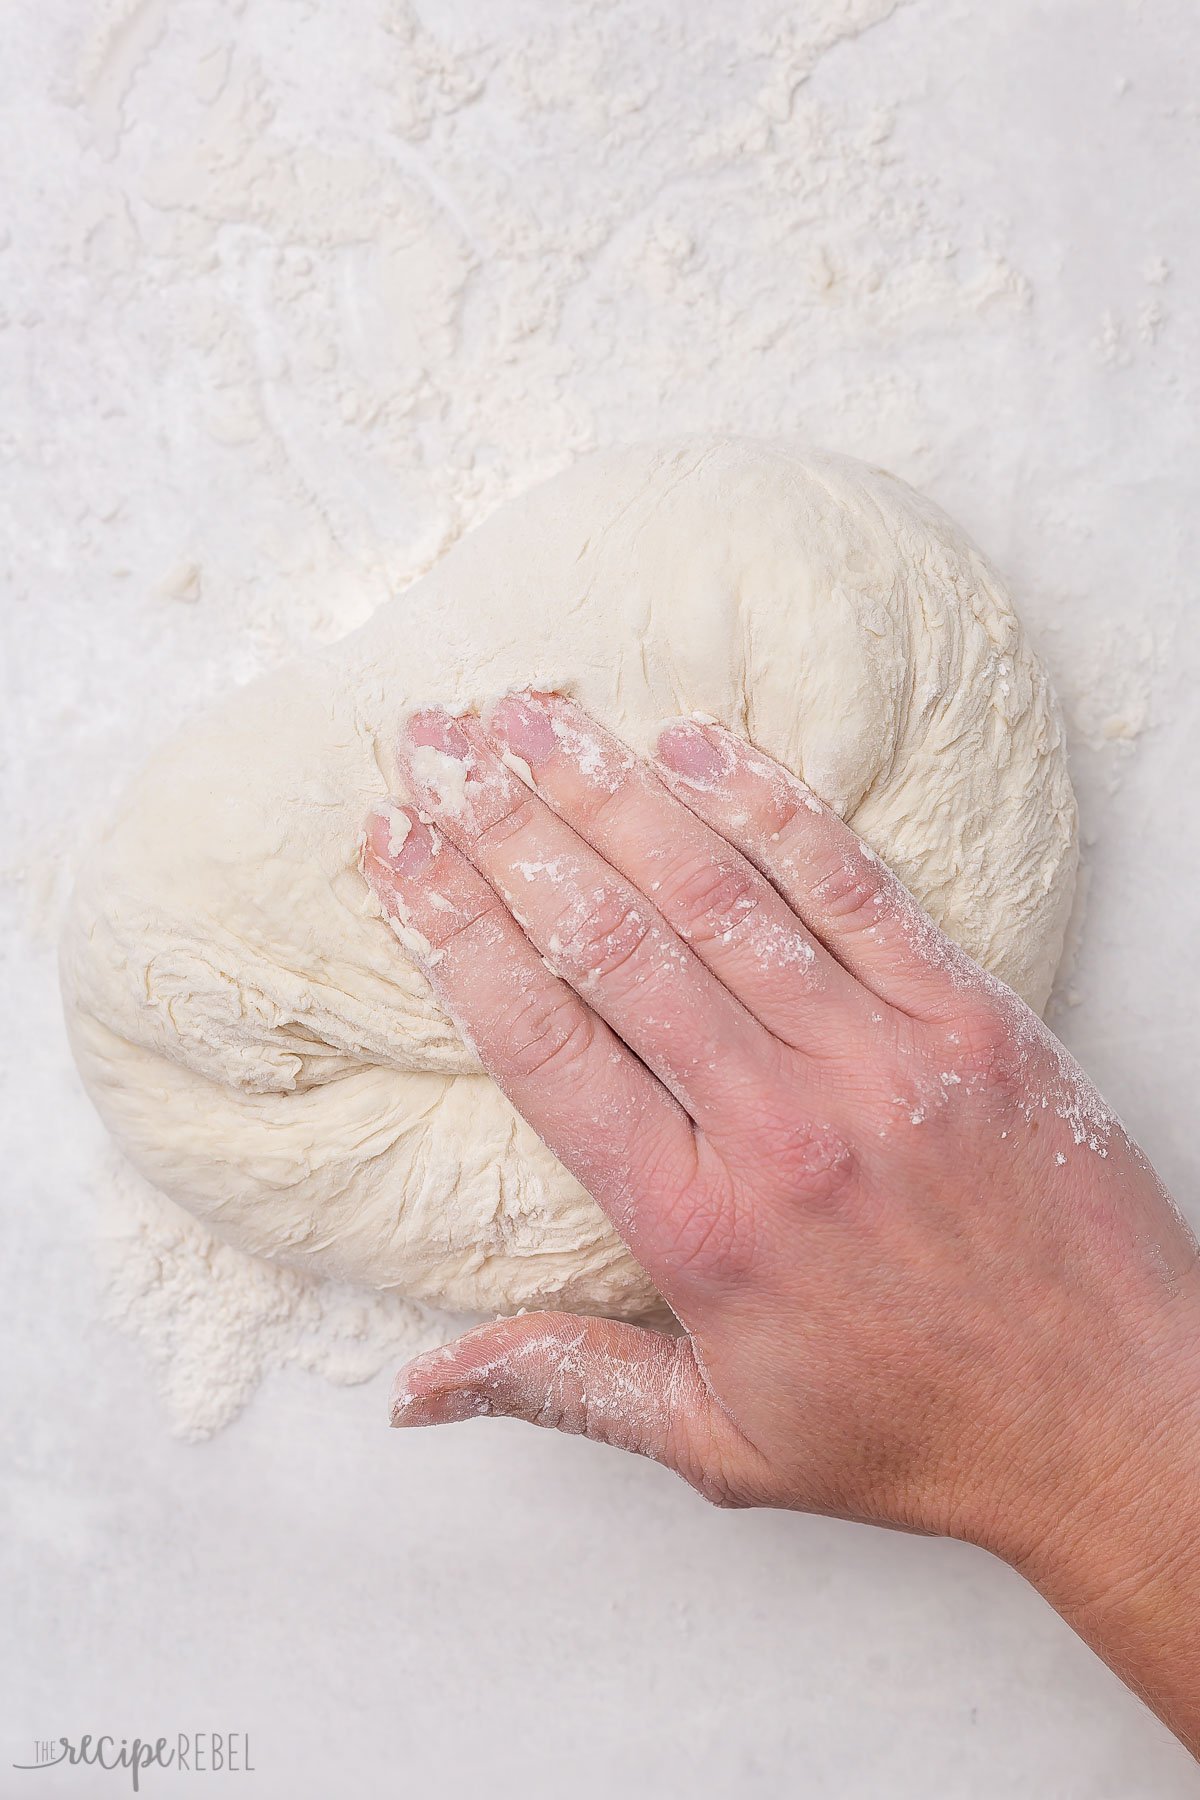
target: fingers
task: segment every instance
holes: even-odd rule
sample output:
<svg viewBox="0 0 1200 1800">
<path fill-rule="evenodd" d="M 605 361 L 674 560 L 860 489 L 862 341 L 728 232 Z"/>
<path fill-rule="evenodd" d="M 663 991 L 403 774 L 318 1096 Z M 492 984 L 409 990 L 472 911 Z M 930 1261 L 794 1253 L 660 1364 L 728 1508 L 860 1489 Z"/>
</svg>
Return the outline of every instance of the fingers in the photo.
<svg viewBox="0 0 1200 1800">
<path fill-rule="evenodd" d="M 392 807 L 369 820 L 363 848 L 363 869 L 397 935 L 425 970 L 434 989 L 489 1073 L 550 1148 L 600 1204 L 666 1296 L 674 1298 L 669 1261 L 679 1227 L 672 1226 L 672 1245 L 666 1245 L 661 1220 L 678 1210 L 696 1169 L 697 1149 L 691 1121 L 667 1091 L 566 982 L 553 974 L 480 873 L 411 808 Z"/>
<path fill-rule="evenodd" d="M 747 1502 L 766 1491 L 766 1464 L 708 1392 L 689 1340 L 613 1321 L 551 1313 L 526 1315 L 484 1326 L 410 1364 L 398 1375 L 392 1394 L 392 1425 L 404 1427 L 449 1423 L 482 1416 L 513 1417 L 650 1457 L 675 1471 L 710 1498 L 722 1503 Z"/>
<path fill-rule="evenodd" d="M 531 692 L 505 696 L 484 720 L 488 736 L 529 771 L 539 796 L 642 894 L 705 965 L 767 1029 L 796 1049 L 814 1046 L 835 1027 L 844 1036 L 855 1014 L 866 1025 L 867 999 L 861 988 L 812 936 L 791 906 L 746 857 L 679 800 L 648 766 L 574 704 L 560 696 Z"/>
<path fill-rule="evenodd" d="M 502 762 L 477 719 L 430 711 L 410 719 L 404 749 L 411 781 L 446 837 L 469 857 L 512 912 L 537 949 L 703 1125 L 728 1116 L 731 1094 L 757 1090 L 778 1070 L 778 1047 L 758 1022 L 669 927 L 653 903 L 620 874 Z"/>
<path fill-rule="evenodd" d="M 670 789 L 767 876 L 816 937 L 850 974 L 879 998 L 917 1017 L 939 1017 L 961 1004 L 962 982 L 974 971 L 969 959 L 939 931 L 908 891 L 843 821 L 791 773 L 721 726 L 680 720 L 666 728 L 659 739 L 657 765 Z"/>
</svg>

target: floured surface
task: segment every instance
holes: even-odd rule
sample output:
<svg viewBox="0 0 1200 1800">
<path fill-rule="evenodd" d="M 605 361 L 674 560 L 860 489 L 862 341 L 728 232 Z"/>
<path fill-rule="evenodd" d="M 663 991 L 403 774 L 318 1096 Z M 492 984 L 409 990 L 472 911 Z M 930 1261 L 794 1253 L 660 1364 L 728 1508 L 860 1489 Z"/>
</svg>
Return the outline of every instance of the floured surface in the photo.
<svg viewBox="0 0 1200 1800">
<path fill-rule="evenodd" d="M 599 445 L 694 431 L 800 436 L 889 467 L 944 505 L 1006 574 L 1065 704 L 1086 846 L 1087 910 L 1054 1020 L 1198 1223 L 1194 1110 L 1197 851 L 1195 592 L 1200 256 L 1193 215 L 1200 15 L 1187 0 L 1056 9 L 1034 4 L 673 4 L 454 0 L 435 6 L 44 0 L 13 13 L 4 70 L 7 171 L 0 263 L 6 665 L 4 914 L 9 1028 L 0 1044 L 6 1136 L 3 1330 L 11 1382 L 3 1550 L 15 1645 L 4 1666 L 14 1761 L 44 1731 L 244 1722 L 259 1736 L 263 1786 L 306 1800 L 346 1785 L 463 1794 L 484 1785 L 769 1794 L 797 1781 L 848 1800 L 933 1791 L 1183 1799 L 1195 1773 L 1105 1672 L 1002 1570 L 965 1550 L 785 1518 L 712 1518 L 659 1472 L 499 1423 L 386 1439 L 387 1378 L 358 1391 L 278 1370 L 249 1414 L 198 1453 L 167 1439 L 152 1357 L 99 1322 L 95 1240 L 109 1153 L 72 1070 L 59 1019 L 53 955 L 74 839 L 105 811 L 149 749 L 215 695 L 357 625 L 497 503 Z M 320 1709 L 304 1706 L 311 1644 L 330 1647 Z"/>
<path fill-rule="evenodd" d="M 204 1439 L 234 1419 L 268 1374 L 291 1366 L 316 1374 L 341 1387 L 370 1380 L 385 1362 L 398 1362 L 463 1329 L 462 1318 L 437 1315 L 401 1297 L 342 1286 L 237 1250 L 176 1207 L 114 1155 L 101 1173 L 99 1229 L 105 1282 L 104 1319 L 138 1343 L 155 1368 L 171 1432 L 188 1439 Z"/>
</svg>

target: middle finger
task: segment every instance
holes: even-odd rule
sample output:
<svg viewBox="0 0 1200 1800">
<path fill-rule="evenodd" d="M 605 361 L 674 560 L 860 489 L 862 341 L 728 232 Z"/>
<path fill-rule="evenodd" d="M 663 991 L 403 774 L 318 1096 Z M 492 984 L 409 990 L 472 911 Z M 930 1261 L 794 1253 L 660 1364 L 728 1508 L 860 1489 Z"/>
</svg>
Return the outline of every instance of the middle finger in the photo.
<svg viewBox="0 0 1200 1800">
<path fill-rule="evenodd" d="M 660 913 L 714 974 L 776 1038 L 813 1056 L 833 1047 L 842 1055 L 856 1021 L 865 1026 L 866 991 L 809 930 L 785 897 L 747 856 L 685 804 L 690 781 L 681 776 L 679 797 L 643 762 L 574 703 L 558 695 L 530 692 L 505 696 L 485 721 L 488 735 L 528 764 L 539 795 L 642 892 L 651 896 Z M 694 785 L 700 794 L 711 791 L 711 769 L 696 769 Z"/>
<path fill-rule="evenodd" d="M 414 794 L 445 833 L 481 870 L 553 970 L 569 982 L 676 1096 L 697 1123 L 711 1130 L 738 1113 L 742 1097 L 778 1079 L 780 1047 L 667 924 L 650 900 L 622 876 L 501 761 L 477 718 L 431 709 L 409 719 L 403 749 Z"/>
</svg>

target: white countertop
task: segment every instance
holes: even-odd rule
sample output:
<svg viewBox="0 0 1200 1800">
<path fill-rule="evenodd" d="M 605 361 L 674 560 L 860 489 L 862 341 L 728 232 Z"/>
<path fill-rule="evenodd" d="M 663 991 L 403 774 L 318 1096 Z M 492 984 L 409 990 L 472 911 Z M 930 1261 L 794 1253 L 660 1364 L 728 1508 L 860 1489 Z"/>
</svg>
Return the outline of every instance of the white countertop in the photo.
<svg viewBox="0 0 1200 1800">
<path fill-rule="evenodd" d="M 248 1731 L 256 1774 L 224 1779 L 280 1800 L 404 1794 L 1015 1796 L 1172 1800 L 1200 1789 L 1187 1757 L 1018 1579 L 975 1550 L 783 1515 L 717 1515 L 660 1469 L 501 1421 L 389 1436 L 383 1379 L 347 1390 L 298 1373 L 272 1378 L 236 1424 L 199 1446 L 172 1439 L 146 1358 L 100 1321 L 94 1244 L 105 1144 L 71 1067 L 58 1015 L 52 948 L 75 834 L 169 726 L 213 693 L 353 624 L 500 499 L 595 444 L 684 429 L 796 434 L 883 463 L 935 495 L 1004 569 L 1065 697 L 1088 847 L 1077 956 L 1054 1020 L 1197 1221 L 1195 968 L 1200 909 L 1198 537 L 1200 14 L 1189 1 L 857 0 L 437 0 L 106 0 L 46 0 L 12 9 L 0 82 L 6 169 L 0 244 L 0 445 L 9 846 L 4 858 L 4 1368 L 0 1794 L 126 1793 L 122 1774 L 8 1771 L 51 1735 Z M 143 1792 L 172 1793 L 183 1777 L 147 1775 Z"/>
</svg>

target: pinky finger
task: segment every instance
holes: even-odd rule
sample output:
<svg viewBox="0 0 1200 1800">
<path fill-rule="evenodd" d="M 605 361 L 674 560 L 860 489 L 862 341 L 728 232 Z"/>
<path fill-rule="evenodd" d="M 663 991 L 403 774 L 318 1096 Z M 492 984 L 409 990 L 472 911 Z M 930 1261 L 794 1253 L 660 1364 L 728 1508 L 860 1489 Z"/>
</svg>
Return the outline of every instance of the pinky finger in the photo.
<svg viewBox="0 0 1200 1800">
<path fill-rule="evenodd" d="M 940 931 L 895 874 L 886 868 L 853 830 L 790 771 L 726 729 L 682 720 L 661 733 L 657 764 L 669 788 L 708 824 L 723 835 L 766 875 L 812 933 L 857 981 L 883 1001 L 917 1017 L 935 1018 L 960 1010 L 962 984 L 980 979 L 970 959 Z"/>
</svg>

